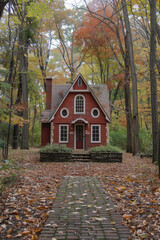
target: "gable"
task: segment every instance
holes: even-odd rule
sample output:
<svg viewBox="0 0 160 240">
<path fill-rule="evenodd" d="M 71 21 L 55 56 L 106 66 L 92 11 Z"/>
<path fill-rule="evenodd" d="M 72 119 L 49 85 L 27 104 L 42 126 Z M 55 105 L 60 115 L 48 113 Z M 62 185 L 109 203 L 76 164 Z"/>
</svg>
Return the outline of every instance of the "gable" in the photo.
<svg viewBox="0 0 160 240">
<path fill-rule="evenodd" d="M 92 113 L 93 109 L 98 109 L 99 114 L 98 117 L 98 121 L 103 122 L 106 120 L 106 116 L 97 102 L 90 91 L 84 92 L 70 91 L 67 95 L 63 102 L 59 108 L 54 115 L 54 118 L 56 122 L 60 120 L 61 122 L 61 120 L 66 122 L 67 121 L 71 122 L 78 118 L 82 118 L 90 122 L 90 120 L 94 121 L 94 119 L 97 123 L 97 118 L 92 116 Z M 76 100 L 78 96 L 83 97 L 84 108 L 82 110 L 80 106 L 80 109 L 83 111 L 78 112 L 80 111 L 77 112 L 76 107 Z M 68 118 L 62 117 L 61 113 L 65 108 L 68 112 L 69 117 Z"/>
<path fill-rule="evenodd" d="M 45 122 L 49 122 L 53 120 L 54 118 L 54 116 L 61 106 L 70 92 L 73 92 L 78 93 L 76 92 L 85 93 L 90 92 L 92 96 L 104 114 L 108 122 L 111 122 L 110 117 L 110 110 L 108 93 L 107 86 L 105 85 L 88 85 L 88 84 L 82 76 L 80 73 L 75 80 L 72 85 L 57 85 L 53 84 L 52 87 L 52 100 L 50 113 L 47 113 L 47 116 L 45 116 L 45 121 Z M 46 117 L 47 117 L 49 118 L 47 119 L 46 119 Z"/>
<path fill-rule="evenodd" d="M 74 83 L 72 87 L 73 90 L 78 90 L 76 91 L 81 90 L 87 90 L 87 86 L 83 79 L 81 75 L 78 75 L 78 76 Z"/>
</svg>

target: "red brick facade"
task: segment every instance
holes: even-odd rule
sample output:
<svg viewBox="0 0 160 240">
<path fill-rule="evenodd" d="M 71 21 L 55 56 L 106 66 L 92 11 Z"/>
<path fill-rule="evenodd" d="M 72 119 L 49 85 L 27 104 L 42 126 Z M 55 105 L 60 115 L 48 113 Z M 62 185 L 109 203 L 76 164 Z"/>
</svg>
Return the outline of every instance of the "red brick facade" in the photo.
<svg viewBox="0 0 160 240">
<path fill-rule="evenodd" d="M 56 110 L 50 119 L 50 123 L 43 124 L 42 125 L 42 147 L 51 139 L 51 144 L 57 143 L 60 144 L 64 144 L 68 147 L 75 149 L 79 148 L 84 150 L 88 150 L 89 148 L 94 147 L 100 145 L 106 145 L 107 139 L 107 129 L 108 121 L 106 120 L 106 116 L 102 108 L 97 100 L 93 95 L 89 87 L 86 83 L 82 78 L 78 78 L 73 84 L 64 98 L 61 102 Z M 84 108 L 84 113 L 79 114 L 76 113 L 76 109 L 75 107 L 76 103 L 76 99 L 77 95 L 83 98 Z M 51 96 L 52 98 L 51 89 L 51 81 L 48 81 L 47 91 L 48 95 L 45 100 L 47 101 L 46 106 L 51 108 Z M 98 112 L 98 116 L 94 117 L 93 112 L 94 108 Z M 62 111 L 64 108 L 68 116 L 63 116 Z M 63 135 L 63 131 L 67 131 L 67 140 Z M 53 137 L 50 137 L 50 128 L 52 132 L 51 135 Z M 48 127 L 51 123 L 52 127 Z M 76 127 L 81 125 L 84 127 Z M 63 141 L 60 139 L 66 139 Z M 83 145 L 77 145 L 81 143 Z M 64 126 L 65 130 L 62 129 Z"/>
<path fill-rule="evenodd" d="M 41 146 L 44 146 L 48 144 L 49 142 L 50 144 L 50 123 L 42 123 L 41 134 Z"/>
</svg>

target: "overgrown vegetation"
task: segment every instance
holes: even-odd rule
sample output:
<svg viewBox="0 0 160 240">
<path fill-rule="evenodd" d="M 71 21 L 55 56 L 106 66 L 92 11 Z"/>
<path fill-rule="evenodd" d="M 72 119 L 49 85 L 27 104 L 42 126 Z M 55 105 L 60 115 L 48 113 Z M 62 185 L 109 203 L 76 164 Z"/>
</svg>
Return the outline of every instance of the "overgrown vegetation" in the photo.
<svg viewBox="0 0 160 240">
<path fill-rule="evenodd" d="M 18 170 L 19 168 L 16 162 L 12 160 L 3 160 L 5 161 L 0 161 L 0 195 L 2 191 L 4 187 L 5 187 L 10 184 L 14 184 L 14 183 L 18 178 L 19 174 L 18 174 L 14 172 L 11 171 Z"/>
<path fill-rule="evenodd" d="M 116 125 L 118 126 L 111 126 L 110 135 L 110 143 L 112 146 L 116 146 L 121 149 L 126 150 L 126 149 L 127 133 L 126 128 L 122 126 L 118 125 L 120 126 Z"/>
<path fill-rule="evenodd" d="M 124 151 L 118 147 L 110 145 L 106 145 L 108 146 L 98 146 L 90 149 L 89 151 L 90 153 L 99 152 L 114 152 L 121 153 Z"/>
<path fill-rule="evenodd" d="M 13 187 L 14 182 L 18 179 L 18 175 L 14 174 L 15 173 L 10 173 L 8 176 L 0 177 L 0 195 L 1 193 L 4 188 L 5 187 L 11 184 Z"/>
<path fill-rule="evenodd" d="M 115 124 L 111 125 L 110 134 L 110 144 L 126 151 L 127 135 L 126 127 L 119 125 L 114 126 L 114 125 Z M 140 128 L 139 134 L 140 142 L 140 152 L 143 153 L 148 153 L 146 154 L 152 153 L 152 135 L 150 131 L 145 129 L 146 128 Z"/>
<path fill-rule="evenodd" d="M 55 144 L 53 145 L 46 145 L 45 147 L 41 148 L 39 152 L 41 153 L 45 153 L 50 152 L 48 153 L 54 152 L 61 153 L 65 152 L 66 153 L 71 153 L 73 150 L 67 147 L 65 146 L 67 145 L 61 145 Z"/>
</svg>

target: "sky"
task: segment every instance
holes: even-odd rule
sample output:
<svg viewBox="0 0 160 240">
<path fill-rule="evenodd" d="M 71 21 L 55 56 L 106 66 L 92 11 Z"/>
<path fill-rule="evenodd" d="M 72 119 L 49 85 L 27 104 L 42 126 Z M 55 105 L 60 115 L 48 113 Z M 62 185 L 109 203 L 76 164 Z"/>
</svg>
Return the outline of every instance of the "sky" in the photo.
<svg viewBox="0 0 160 240">
<path fill-rule="evenodd" d="M 65 0 L 65 4 L 67 8 L 72 8 L 74 6 L 79 6 L 80 5 L 85 1 L 81 0 Z"/>
</svg>

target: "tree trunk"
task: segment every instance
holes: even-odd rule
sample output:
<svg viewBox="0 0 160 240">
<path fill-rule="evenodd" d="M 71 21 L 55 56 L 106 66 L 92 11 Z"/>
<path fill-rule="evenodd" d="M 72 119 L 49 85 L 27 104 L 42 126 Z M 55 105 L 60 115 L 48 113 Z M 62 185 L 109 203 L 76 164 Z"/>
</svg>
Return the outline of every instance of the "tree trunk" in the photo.
<svg viewBox="0 0 160 240">
<path fill-rule="evenodd" d="M 13 130 L 13 134 L 12 145 L 12 149 L 18 149 L 18 140 L 19 126 L 17 123 L 15 126 L 14 124 Z"/>
<path fill-rule="evenodd" d="M 138 110 L 138 106 L 137 87 L 137 78 L 135 66 L 134 61 L 133 46 L 131 32 L 130 25 L 129 21 L 127 8 L 126 4 L 126 0 L 121 0 L 123 9 L 124 19 L 126 29 L 126 33 L 127 45 L 129 56 L 131 70 L 132 80 L 132 86 L 133 110 L 133 126 L 134 142 L 134 146 L 133 153 L 134 155 L 138 153 L 139 151 L 139 127 Z"/>
<path fill-rule="evenodd" d="M 15 126 L 14 124 L 13 130 L 13 134 L 12 145 L 12 149 L 18 149 L 18 142 L 19 130 L 19 126 L 17 123 Z M 17 104 L 21 102 L 22 98 L 22 85 L 21 76 L 19 73 L 19 82 L 18 89 L 17 98 L 15 104 Z M 17 116 L 21 116 L 21 114 L 17 109 Z"/>
<path fill-rule="evenodd" d="M 9 1 L 10 0 L 1 0 L 0 3 L 0 20 L 3 14 L 4 9 L 5 7 Z"/>
<path fill-rule="evenodd" d="M 126 45 L 126 50 L 125 67 L 125 90 L 124 88 L 125 92 L 125 110 L 127 125 L 127 147 L 126 151 L 130 153 L 134 152 L 133 151 L 132 138 L 132 121 L 131 104 L 130 87 L 130 82 L 129 65 L 129 59 L 128 54 L 127 47 Z"/>
<path fill-rule="evenodd" d="M 151 91 L 151 99 L 152 117 L 152 126 L 153 144 L 153 162 L 158 162 L 158 118 L 157 99 L 157 89 L 156 70 L 156 1 L 154 0 L 149 0 L 150 8 L 150 14 L 151 26 L 150 45 L 150 73 Z"/>
<path fill-rule="evenodd" d="M 34 111 L 34 115 L 32 125 L 32 141 L 31 142 L 33 147 L 34 137 L 34 130 L 35 122 L 37 114 L 36 100 L 35 99 Z"/>
<path fill-rule="evenodd" d="M 159 173 L 159 180 L 160 178 L 160 121 L 159 123 L 159 148 L 158 155 L 158 159 Z"/>
<path fill-rule="evenodd" d="M 22 129 L 22 136 L 21 145 L 21 149 L 29 149 L 28 143 L 29 133 L 28 114 L 28 91 L 27 80 L 28 62 L 28 45 L 26 44 L 25 43 L 23 36 L 23 23 L 20 27 L 19 32 L 19 50 L 20 68 L 20 72 L 22 83 L 22 101 L 24 109 L 23 108 L 23 113 L 24 123 Z"/>
</svg>

